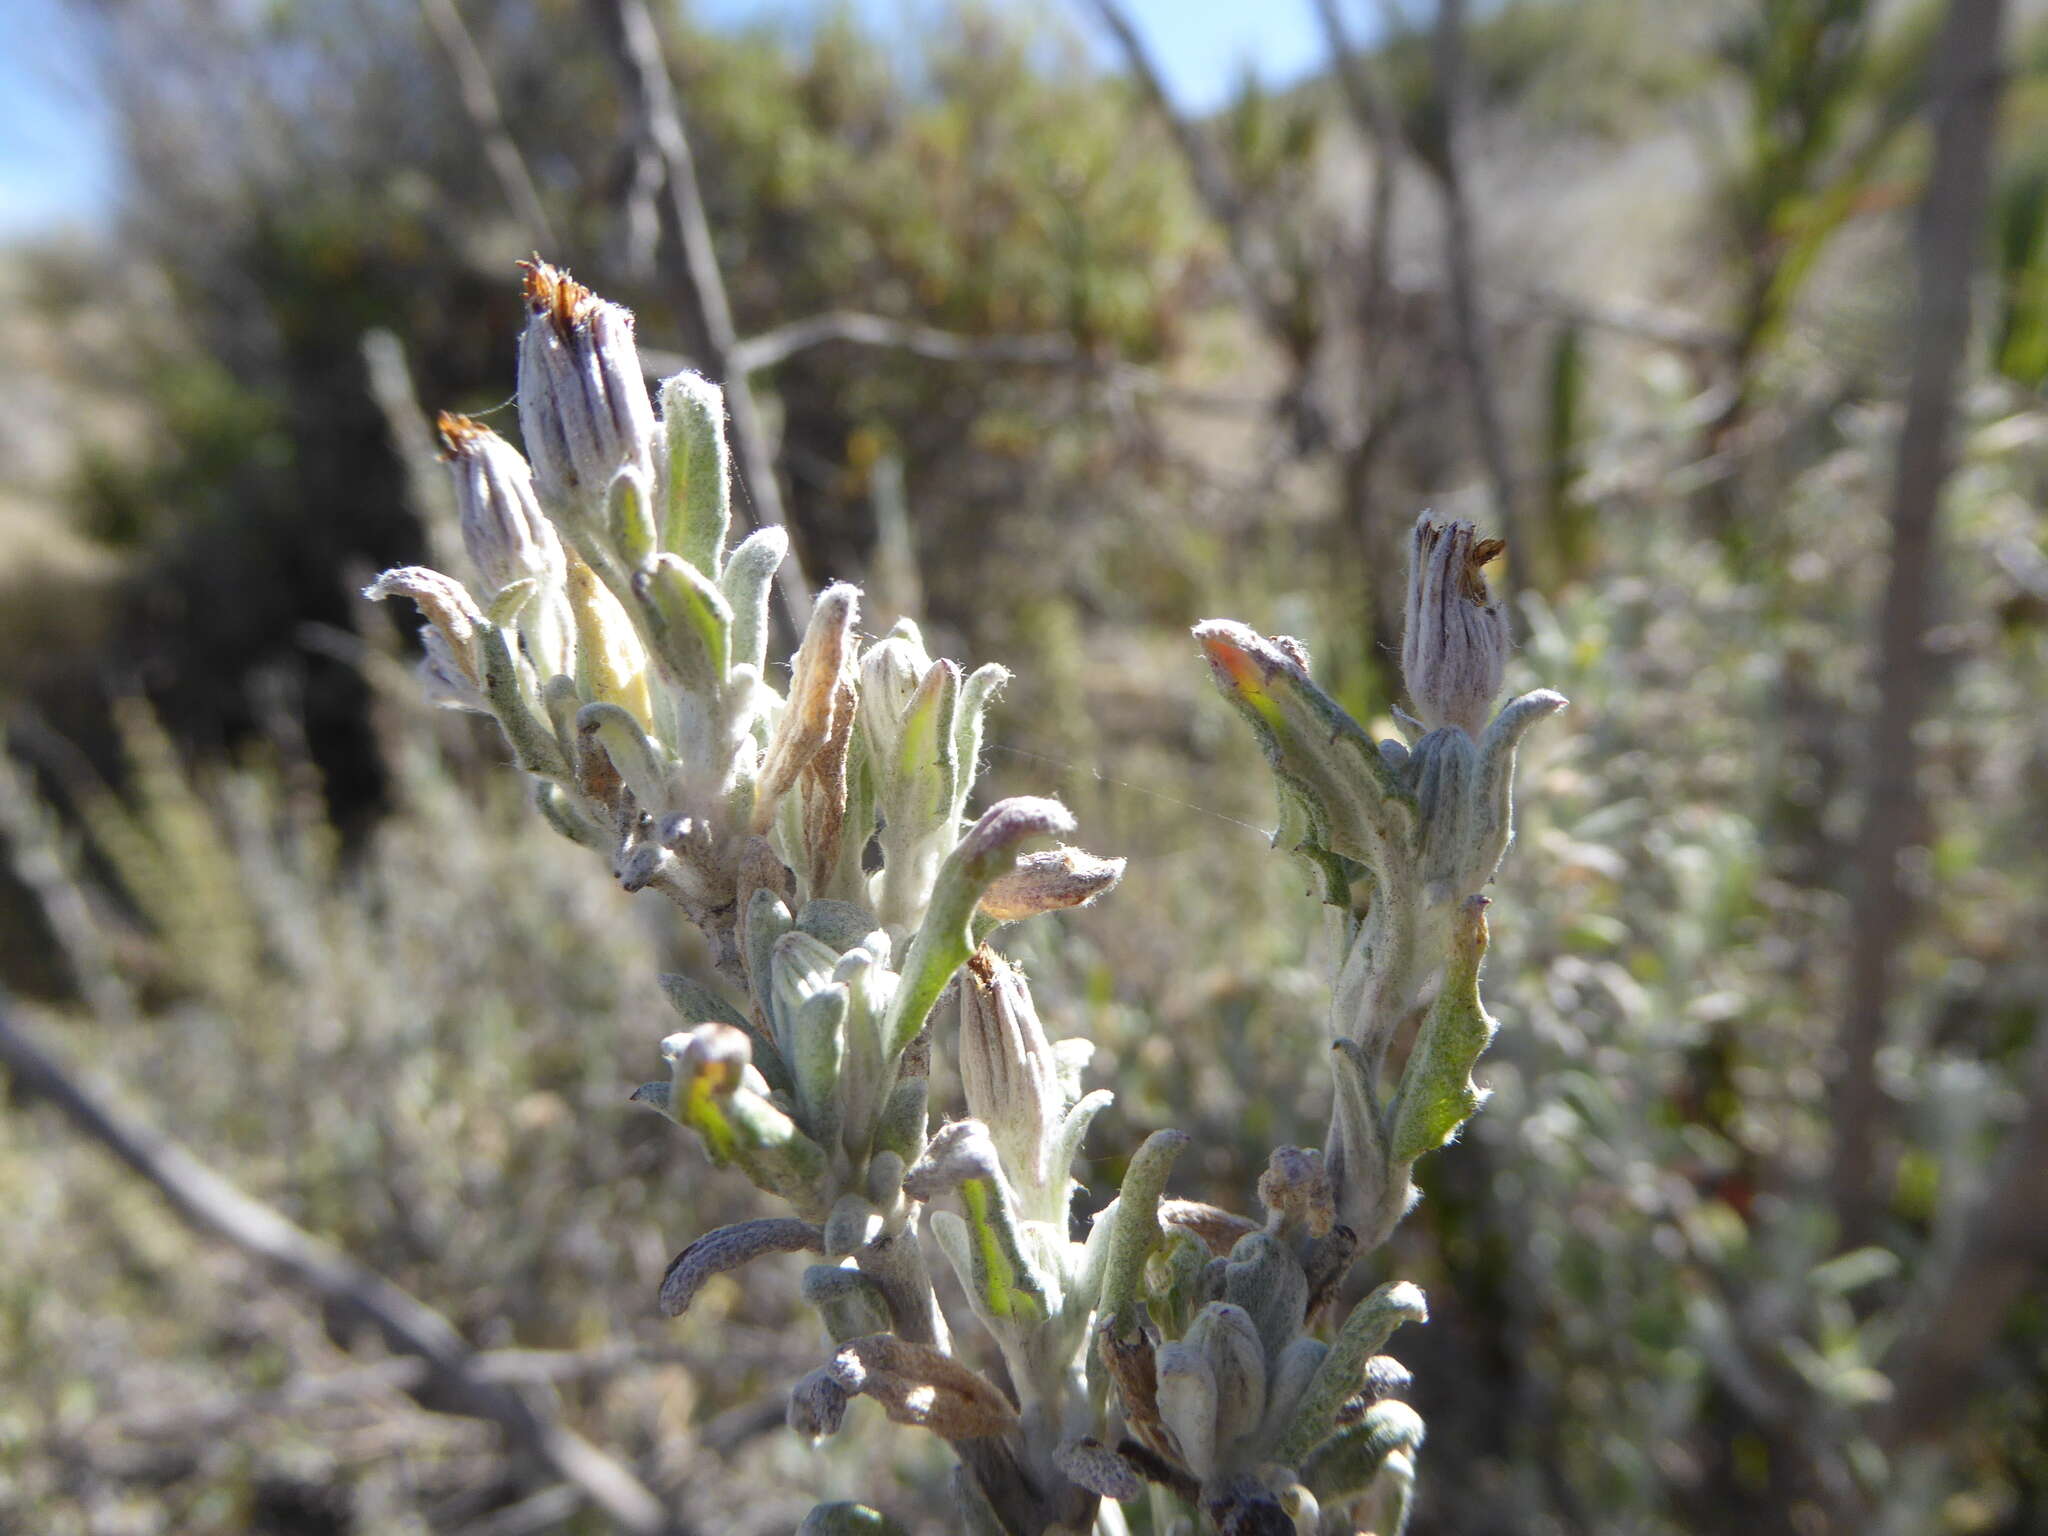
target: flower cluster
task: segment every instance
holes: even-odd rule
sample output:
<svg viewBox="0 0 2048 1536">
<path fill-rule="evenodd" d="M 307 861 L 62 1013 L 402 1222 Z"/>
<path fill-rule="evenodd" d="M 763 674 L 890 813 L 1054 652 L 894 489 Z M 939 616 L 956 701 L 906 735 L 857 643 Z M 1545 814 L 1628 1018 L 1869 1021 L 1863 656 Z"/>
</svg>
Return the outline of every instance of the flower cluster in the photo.
<svg viewBox="0 0 2048 1536">
<path fill-rule="evenodd" d="M 854 587 L 819 593 L 780 691 L 770 681 L 771 590 L 788 545 L 777 527 L 731 542 L 731 474 L 719 388 L 688 372 L 647 393 L 629 314 L 538 261 L 527 268 L 517 404 L 525 454 L 473 420 L 441 418 L 476 587 L 420 566 L 385 572 L 366 595 L 411 598 L 425 614 L 423 677 L 437 700 L 493 716 L 551 825 L 606 858 L 622 887 L 662 892 L 704 932 L 716 976 L 662 979 L 683 1026 L 660 1044 L 669 1074 L 631 1095 L 693 1132 L 714 1164 L 736 1168 L 790 1210 L 699 1236 L 668 1267 L 659 1305 L 679 1315 L 712 1277 L 770 1253 L 809 1253 L 802 1289 L 832 1343 L 829 1359 L 792 1389 L 789 1423 L 813 1437 L 837 1432 L 857 1397 L 947 1438 L 957 1455 L 958 1529 L 1020 1536 L 1124 1529 L 1117 1503 L 1146 1493 L 1226 1531 L 1334 1532 L 1399 1527 L 1422 1431 L 1382 1344 L 1424 1306 L 1413 1286 L 1381 1286 L 1325 1340 L 1317 1334 L 1357 1256 L 1380 1243 L 1410 1201 L 1409 1169 L 1478 1106 L 1469 1070 L 1493 1028 L 1477 1001 L 1484 884 L 1505 852 L 1514 744 L 1557 696 L 1528 694 L 1481 728 L 1505 663 L 1506 627 L 1479 570 L 1497 549 L 1462 524 L 1417 526 L 1408 667 L 1419 723 L 1409 745 L 1374 743 L 1310 681 L 1300 647 L 1221 622 L 1197 630 L 1220 684 L 1260 730 L 1282 788 L 1282 836 L 1342 915 L 1345 941 L 1335 995 L 1339 1110 L 1325 1151 L 1281 1147 L 1260 1183 L 1263 1223 L 1165 1194 L 1181 1134 L 1159 1131 L 1134 1156 L 1118 1199 L 1083 1239 L 1069 1233 L 1073 1160 L 1110 1093 L 1082 1088 L 1087 1043 L 1050 1039 L 1022 972 L 987 942 L 1003 925 L 1087 903 L 1117 885 L 1123 865 L 1067 846 L 1022 850 L 1074 830 L 1057 802 L 1017 797 L 971 812 L 985 709 L 1008 674 L 931 658 L 913 624 L 863 644 Z M 957 1359 L 926 1261 L 925 1235 L 951 1266 L 1006 1368 L 1000 1385 Z M 954 1022 L 965 1116 L 931 1129 L 929 1061 Z M 894 1528 L 872 1509 L 829 1504 L 805 1522 L 811 1533 Z M 1421 1011 L 1420 1036 L 1391 1094 L 1378 1083 L 1395 1030 Z"/>
</svg>

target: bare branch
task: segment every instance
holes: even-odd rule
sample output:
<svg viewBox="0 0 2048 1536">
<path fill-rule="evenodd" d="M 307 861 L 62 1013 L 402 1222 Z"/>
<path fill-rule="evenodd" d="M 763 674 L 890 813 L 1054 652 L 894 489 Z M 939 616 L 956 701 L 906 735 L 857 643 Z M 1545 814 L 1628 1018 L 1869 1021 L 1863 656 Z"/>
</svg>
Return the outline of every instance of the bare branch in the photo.
<svg viewBox="0 0 2048 1536">
<path fill-rule="evenodd" d="M 731 354 L 736 367 L 749 372 L 775 366 L 800 351 L 835 341 L 898 349 L 939 361 L 1035 364 L 1092 370 L 1104 365 L 1065 336 L 1056 334 L 1025 336 L 971 336 L 861 312 L 831 311 L 791 323 L 736 343 Z"/>
<path fill-rule="evenodd" d="M 228 1183 L 173 1142 L 110 1108 L 105 1093 L 85 1090 L 51 1057 L 22 1033 L 0 998 L 0 1062 L 10 1070 L 15 1091 L 51 1102 L 80 1133 L 92 1138 L 158 1190 L 182 1219 L 194 1228 L 266 1263 L 331 1306 L 359 1316 L 376 1327 L 392 1351 L 424 1361 L 437 1400 L 465 1415 L 496 1423 L 515 1446 L 577 1489 L 620 1528 L 637 1536 L 674 1536 L 681 1528 L 669 1518 L 660 1499 L 630 1471 L 518 1391 L 489 1379 L 477 1366 L 475 1355 L 440 1313 Z"/>
<path fill-rule="evenodd" d="M 1242 201 L 1213 144 L 1174 105 L 1153 58 L 1118 0 L 1091 0 L 1094 10 L 1115 38 L 1131 72 L 1179 146 L 1198 196 L 1212 219 L 1224 233 L 1245 300 L 1264 329 L 1274 336 L 1285 336 L 1288 326 L 1267 284 L 1261 263 L 1252 247 L 1250 223 Z"/>
<path fill-rule="evenodd" d="M 2001 82 L 1998 64 L 2005 0 L 1952 0 L 1934 64 L 1935 148 L 1917 227 L 1918 293 L 1906 406 L 1890 508 L 1890 569 L 1878 619 L 1876 676 L 1881 689 L 1861 757 L 1869 780 L 1853 858 L 1848 993 L 1838 1033 L 1839 1062 L 1830 1097 L 1834 1135 L 1832 1193 L 1845 1244 L 1867 1241 L 1876 1218 L 1879 1152 L 1887 1116 L 1875 1062 L 1885 1035 L 1896 958 L 1917 917 L 1918 902 L 1901 878 L 1900 858 L 1920 835 L 1924 812 L 1917 787 L 1915 733 L 1933 694 L 1933 662 L 1925 642 L 1935 611 L 1940 562 L 1939 503 L 1949 470 L 1956 376 L 1969 341 L 1971 291 L 1987 203 L 1994 126 Z"/>
<path fill-rule="evenodd" d="M 1271 401 L 1254 396 L 1171 384 L 1152 369 L 1089 351 L 1062 334 L 976 336 L 862 312 L 831 310 L 740 341 L 734 356 L 748 371 L 771 367 L 811 348 L 836 342 L 897 350 L 928 360 L 968 364 L 1004 364 L 1045 368 L 1099 377 L 1121 388 L 1184 408 L 1219 414 L 1253 414 L 1271 409 Z"/>
<path fill-rule="evenodd" d="M 1360 317 L 1367 330 L 1367 346 L 1377 349 L 1379 319 L 1386 302 L 1390 281 L 1390 249 L 1394 218 L 1401 133 L 1398 115 L 1391 98 L 1351 42 L 1337 0 L 1314 0 L 1333 63 L 1355 126 L 1372 149 L 1364 287 Z"/>
<path fill-rule="evenodd" d="M 1481 297 L 1478 240 L 1462 167 L 1462 143 L 1467 112 L 1464 43 L 1464 0 L 1439 0 L 1433 40 L 1434 61 L 1442 110 L 1441 158 L 1435 168 L 1445 210 L 1445 259 L 1459 358 L 1466 379 L 1477 440 L 1492 492 L 1494 518 L 1511 551 L 1511 580 L 1519 586 L 1533 552 L 1520 537 L 1513 470 Z"/>
<path fill-rule="evenodd" d="M 420 0 L 422 13 L 442 44 L 456 77 L 460 97 L 514 215 L 528 234 L 551 251 L 558 249 L 557 238 L 527 164 L 509 130 L 486 63 L 453 0 Z"/>
<path fill-rule="evenodd" d="M 653 19 L 644 0 L 591 0 L 607 32 L 627 93 L 633 133 L 642 155 L 658 155 L 669 193 L 669 210 L 683 259 L 689 299 L 709 351 L 710 372 L 722 383 L 742 477 L 752 500 L 755 526 L 786 525 L 787 519 L 769 436 L 744 367 L 735 357 L 738 337 L 690 147 Z M 779 568 L 775 585 L 792 644 L 809 620 L 810 598 L 799 561 L 790 560 Z"/>
</svg>

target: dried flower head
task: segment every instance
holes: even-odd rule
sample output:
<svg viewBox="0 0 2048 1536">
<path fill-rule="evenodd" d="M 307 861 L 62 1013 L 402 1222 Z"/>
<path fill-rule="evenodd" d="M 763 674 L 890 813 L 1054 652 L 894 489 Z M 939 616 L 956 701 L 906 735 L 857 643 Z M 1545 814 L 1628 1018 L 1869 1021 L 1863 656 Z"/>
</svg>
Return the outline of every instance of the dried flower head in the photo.
<svg viewBox="0 0 2048 1536">
<path fill-rule="evenodd" d="M 979 908 L 984 915 L 1002 922 L 1012 922 L 1054 911 L 1089 905 L 1120 882 L 1127 862 L 1120 858 L 1103 859 L 1078 848 L 1064 846 L 1020 857 L 1015 868 L 999 876 L 983 895 Z"/>
<path fill-rule="evenodd" d="M 631 312 L 598 297 L 563 271 L 537 259 L 523 264 L 528 321 L 520 343 L 517 398 L 521 426 L 539 495 L 550 508 L 579 509 L 598 504 L 619 471 L 632 468 L 651 481 L 657 425 L 639 362 Z"/>
<path fill-rule="evenodd" d="M 1005 1169 L 1022 1185 L 1034 1190 L 1055 1175 L 1063 1182 L 1067 1169 L 1048 1167 L 1066 1105 L 1058 1064 L 1020 971 L 985 945 L 970 960 L 961 977 L 961 1024 L 959 1066 L 968 1112 L 987 1124 Z"/>
<path fill-rule="evenodd" d="M 443 412 L 436 423 L 455 488 L 464 544 L 487 589 L 494 594 L 520 579 L 533 578 L 546 585 L 559 585 L 565 573 L 564 554 L 558 537 L 542 513 L 534 489 L 531 471 L 522 455 L 494 431 L 471 418 Z"/>
<path fill-rule="evenodd" d="M 1404 678 L 1420 719 L 1428 730 L 1454 724 L 1475 738 L 1480 733 L 1502 686 L 1510 639 L 1504 605 L 1491 594 L 1482 569 L 1506 549 L 1502 539 L 1480 539 L 1473 525 L 1462 520 L 1439 524 L 1426 512 L 1417 519 L 1412 538 L 1402 663 Z"/>
</svg>

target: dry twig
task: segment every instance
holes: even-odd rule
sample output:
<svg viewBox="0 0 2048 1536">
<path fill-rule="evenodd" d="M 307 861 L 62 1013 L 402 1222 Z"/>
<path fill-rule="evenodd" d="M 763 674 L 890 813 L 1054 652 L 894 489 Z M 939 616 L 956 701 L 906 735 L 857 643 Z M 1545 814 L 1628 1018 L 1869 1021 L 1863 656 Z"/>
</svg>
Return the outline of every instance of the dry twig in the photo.
<svg viewBox="0 0 2048 1536">
<path fill-rule="evenodd" d="M 1921 834 L 1924 812 L 1917 785 L 1915 731 L 1928 711 L 1934 687 L 1934 661 L 1925 643 L 1935 610 L 1940 567 L 1939 504 L 1950 466 L 1956 376 L 1969 341 L 1971 290 L 1987 205 L 1990 161 L 2000 82 L 1998 64 L 2005 0 L 1953 0 L 1934 62 L 1935 150 L 1917 227 L 1918 291 L 1907 398 L 1890 509 L 1890 566 L 1878 619 L 1876 675 L 1880 692 L 1861 757 L 1869 776 L 1861 826 L 1854 849 L 1848 985 L 1830 1106 L 1835 1136 L 1831 1191 L 1845 1246 L 1868 1240 L 1875 1222 L 1885 1104 L 1877 1073 L 1897 957 L 1917 915 L 1918 902 L 1901 877 L 1901 857 Z"/>
<path fill-rule="evenodd" d="M 527 164 L 508 127 L 486 63 L 453 0 L 420 0 L 422 12 L 444 49 L 455 74 L 460 98 L 514 215 L 532 241 L 553 252 L 560 248 Z"/>
<path fill-rule="evenodd" d="M 1464 37 L 1464 0 L 1439 0 L 1433 39 L 1433 54 L 1442 113 L 1440 159 L 1435 167 L 1445 213 L 1445 258 L 1459 361 L 1466 378 L 1476 437 L 1491 488 L 1495 521 L 1511 550 L 1521 553 L 1525 567 L 1530 548 L 1521 537 L 1513 470 L 1481 296 L 1478 239 L 1462 165 L 1463 136 L 1467 112 Z M 1510 579 L 1519 586 L 1522 576 L 1511 572 Z"/>
</svg>

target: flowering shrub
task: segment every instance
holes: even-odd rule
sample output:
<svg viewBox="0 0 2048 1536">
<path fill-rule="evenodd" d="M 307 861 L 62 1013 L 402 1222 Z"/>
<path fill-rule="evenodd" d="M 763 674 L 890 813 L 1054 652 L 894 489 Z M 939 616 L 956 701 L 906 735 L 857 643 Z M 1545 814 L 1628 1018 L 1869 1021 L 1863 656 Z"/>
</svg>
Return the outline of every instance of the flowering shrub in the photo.
<svg viewBox="0 0 2048 1536">
<path fill-rule="evenodd" d="M 729 458 L 718 386 L 686 372 L 647 395 L 627 313 L 541 263 L 528 268 L 517 399 L 525 455 L 475 421 L 442 418 L 476 588 L 420 566 L 386 571 L 367 595 L 410 597 L 426 615 L 424 676 L 440 701 L 495 718 L 551 826 L 606 858 L 626 890 L 659 890 L 705 935 L 716 976 L 664 978 L 684 1026 L 660 1044 L 670 1075 L 634 1092 L 788 1209 L 699 1236 L 670 1265 L 658 1301 L 677 1316 L 710 1277 L 772 1252 L 814 1254 L 802 1284 L 832 1343 L 827 1361 L 792 1387 L 788 1422 L 810 1437 L 837 1433 L 855 1397 L 953 1446 L 960 1529 L 1017 1536 L 1125 1529 L 1119 1502 L 1151 1497 L 1158 1529 L 1204 1520 L 1223 1533 L 1399 1531 L 1424 1427 L 1402 1398 L 1408 1374 L 1381 1350 L 1399 1324 L 1425 1319 L 1421 1292 L 1394 1282 L 1332 1318 L 1353 1264 L 1381 1245 L 1417 1197 L 1410 1173 L 1481 1105 L 1470 1073 L 1495 1028 L 1479 999 L 1487 884 L 1507 851 L 1516 744 L 1564 699 L 1541 690 L 1494 709 L 1508 646 L 1507 622 L 1483 575 L 1502 545 L 1424 516 L 1414 528 L 1403 666 L 1416 716 L 1398 715 L 1408 740 L 1376 742 L 1314 684 L 1301 646 L 1220 620 L 1195 628 L 1218 686 L 1259 734 L 1280 790 L 1278 846 L 1298 858 L 1333 918 L 1336 965 L 1329 1018 L 1337 1103 L 1325 1148 L 1278 1147 L 1259 1183 L 1260 1220 L 1165 1193 L 1184 1134 L 1156 1132 L 1132 1159 L 1117 1200 L 1081 1235 L 1071 1225 L 1072 1161 L 1110 1092 L 1083 1090 L 1087 1042 L 1050 1040 L 1022 973 L 989 943 L 1002 926 L 1093 901 L 1117 885 L 1123 864 L 1061 844 L 1074 819 L 1051 799 L 1007 798 L 970 817 L 985 708 L 1008 674 L 930 657 L 914 624 L 864 643 L 856 588 L 837 583 L 815 597 L 781 692 L 766 665 L 784 533 L 770 526 L 732 543 Z M 1005 1367 L 999 1383 L 957 1359 L 932 1280 L 927 1239 L 951 1267 Z M 929 1062 L 955 1051 L 967 1115 L 930 1126 Z M 894 1528 L 865 1506 L 823 1505 L 804 1525 L 817 1534 Z"/>
</svg>

